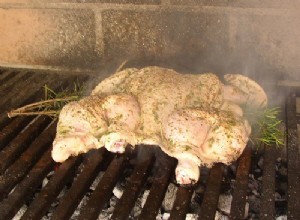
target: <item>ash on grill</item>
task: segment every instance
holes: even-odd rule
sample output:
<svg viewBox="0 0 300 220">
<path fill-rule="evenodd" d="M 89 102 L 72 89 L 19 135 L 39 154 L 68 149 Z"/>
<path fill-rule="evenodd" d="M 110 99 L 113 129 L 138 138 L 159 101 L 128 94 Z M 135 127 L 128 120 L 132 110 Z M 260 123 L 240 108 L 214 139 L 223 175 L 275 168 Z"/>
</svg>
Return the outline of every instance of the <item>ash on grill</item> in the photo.
<svg viewBox="0 0 300 220">
<path fill-rule="evenodd" d="M 70 84 L 70 78 L 63 75 L 50 74 L 46 77 L 42 74 L 36 74 L 29 72 L 15 72 L 3 70 L 0 75 L 1 86 L 11 85 L 10 81 L 14 80 L 15 86 L 9 95 L 4 94 L 6 90 L 0 90 L 1 95 L 0 106 L 1 113 L 0 120 L 0 219 L 101 219 L 126 219 L 130 218 L 147 219 L 270 219 L 284 219 L 285 214 L 289 219 L 300 219 L 299 201 L 300 197 L 299 186 L 300 176 L 299 172 L 300 160 L 298 145 L 297 129 L 296 98 L 296 93 L 292 93 L 287 99 L 286 107 L 287 141 L 286 153 L 274 147 L 266 147 L 260 151 L 248 146 L 238 161 L 230 166 L 216 164 L 212 169 L 202 168 L 200 182 L 192 188 L 180 187 L 174 183 L 174 172 L 176 160 L 164 154 L 158 147 L 139 147 L 134 150 L 128 150 L 122 155 L 115 155 L 103 149 L 91 151 L 87 154 L 74 158 L 69 159 L 61 165 L 56 165 L 51 158 L 51 146 L 55 133 L 56 123 L 45 117 L 27 118 L 19 117 L 9 121 L 5 116 L 5 112 L 12 108 L 40 99 L 43 95 L 40 89 L 46 82 L 49 86 L 57 87 L 57 78 L 64 85 Z M 16 81 L 13 77 L 21 77 L 17 74 L 29 76 L 30 81 Z M 34 81 L 36 87 L 31 86 Z"/>
</svg>

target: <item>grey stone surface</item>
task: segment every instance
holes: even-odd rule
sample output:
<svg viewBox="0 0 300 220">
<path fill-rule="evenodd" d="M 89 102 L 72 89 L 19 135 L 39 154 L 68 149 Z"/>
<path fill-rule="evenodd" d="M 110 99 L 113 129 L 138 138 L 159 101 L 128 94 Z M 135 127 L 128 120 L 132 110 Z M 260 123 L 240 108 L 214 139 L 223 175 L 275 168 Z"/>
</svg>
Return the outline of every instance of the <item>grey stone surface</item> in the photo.
<svg viewBox="0 0 300 220">
<path fill-rule="evenodd" d="M 103 25 L 105 56 L 109 59 L 132 60 L 138 59 L 137 64 L 152 65 L 165 65 L 172 68 L 196 72 L 241 73 L 257 79 L 261 84 L 286 79 L 300 79 L 300 66 L 298 62 L 300 58 L 300 20 L 298 15 L 292 12 L 281 10 L 255 9 L 247 11 L 234 9 L 223 10 L 217 7 L 211 7 L 198 10 L 182 10 L 130 11 L 126 10 L 120 11 L 110 10 L 103 12 Z"/>
<path fill-rule="evenodd" d="M 131 8 L 131 4 L 125 4 L 112 9 L 117 5 L 109 4 L 97 4 L 97 9 L 90 6 L 83 10 L 85 4 L 64 4 L 65 8 L 76 6 L 79 9 L 39 9 L 0 9 L 0 26 L 2 32 L 0 36 L 0 65 L 5 64 L 12 66 L 42 66 L 60 68 L 98 71 L 103 67 L 115 68 L 121 61 L 128 60 L 128 66 L 159 65 L 173 68 L 178 71 L 195 72 L 213 72 L 223 74 L 229 72 L 246 74 L 256 78 L 261 83 L 266 80 L 277 80 L 300 79 L 300 66 L 298 62 L 300 58 L 300 16 L 297 10 L 274 8 L 258 8 L 246 8 L 247 4 L 257 0 L 245 1 L 226 1 L 216 0 L 212 1 L 204 0 L 170 0 L 169 2 L 176 5 L 161 7 L 154 5 L 140 5 L 141 3 L 158 4 L 161 0 L 139 0 L 135 3 L 139 5 Z M 88 2 L 99 3 L 103 0 L 65 0 L 59 2 Z M 212 7 L 201 7 L 206 4 Z M 133 0 L 123 0 L 128 3 Z"/>
<path fill-rule="evenodd" d="M 286 1 L 278 0 L 263 0 L 265 1 L 259 0 L 170 0 L 171 4 L 178 5 L 184 5 L 205 6 L 221 6 L 230 7 L 251 8 L 293 8 L 298 7 L 299 9 L 300 3 L 299 1 L 291 0 L 284 0 Z"/>
<path fill-rule="evenodd" d="M 32 0 L 0 0 L 0 3 L 7 3 L 9 4 L 14 3 L 18 3 L 26 5 L 26 4 L 30 4 L 34 3 L 38 4 L 43 3 L 63 3 L 61 4 L 70 3 L 103 3 L 122 4 L 137 4 L 135 5 L 143 4 L 147 5 L 154 4 L 160 4 L 161 2 L 161 0 L 38 0 L 40 1 Z M 72 7 L 71 4 L 70 7 Z"/>
<path fill-rule="evenodd" d="M 208 11 L 188 12 L 163 10 L 159 11 L 143 11 L 139 12 L 131 11 L 116 11 L 111 10 L 103 12 L 103 26 L 105 55 L 106 57 L 132 60 L 136 59 L 143 60 L 150 60 L 156 65 L 155 61 L 169 64 L 174 68 L 189 69 L 195 71 L 218 71 L 222 69 L 224 64 L 221 59 L 228 48 L 228 20 L 226 15 L 220 11 Z"/>
<path fill-rule="evenodd" d="M 295 14 L 283 13 L 272 14 L 256 13 L 249 13 L 247 14 L 238 13 L 232 15 L 230 37 L 230 45 L 233 57 L 233 63 L 237 68 L 237 70 L 250 75 L 254 75 L 264 81 L 266 77 L 271 78 L 272 75 L 272 80 L 281 80 L 287 78 L 296 79 L 300 79 L 300 67 L 299 63 L 300 55 L 300 29 L 298 28 L 300 24 L 300 16 Z"/>
<path fill-rule="evenodd" d="M 161 2 L 161 0 L 64 0 L 64 2 L 68 2 L 85 3 L 112 3 L 129 4 L 127 3 L 136 4 L 160 4 Z M 55 0 L 51 0 L 53 1 Z"/>
<path fill-rule="evenodd" d="M 227 6 L 229 1 L 230 0 L 170 0 L 171 4 L 178 5 L 193 5 L 210 6 Z"/>
<path fill-rule="evenodd" d="M 300 3 L 299 1 L 291 0 L 284 0 L 286 1 L 278 0 L 263 0 L 265 1 L 259 0 L 232 0 L 228 1 L 228 6 L 232 7 L 251 8 L 293 8 L 298 7 L 299 9 Z"/>
<path fill-rule="evenodd" d="M 78 10 L 50 9 L 46 10 L 30 9 L 10 9 L 8 10 L 0 10 L 0 25 L 4 34 L 0 34 L 0 47 L 2 48 L 0 56 L 1 63 L 11 63 L 19 65 L 37 65 L 46 66 L 65 67 L 71 69 L 81 68 L 84 69 L 92 69 L 97 67 L 97 62 L 99 59 L 99 52 L 96 51 L 95 46 L 96 39 L 95 32 L 95 17 L 93 12 L 89 10 Z"/>
</svg>

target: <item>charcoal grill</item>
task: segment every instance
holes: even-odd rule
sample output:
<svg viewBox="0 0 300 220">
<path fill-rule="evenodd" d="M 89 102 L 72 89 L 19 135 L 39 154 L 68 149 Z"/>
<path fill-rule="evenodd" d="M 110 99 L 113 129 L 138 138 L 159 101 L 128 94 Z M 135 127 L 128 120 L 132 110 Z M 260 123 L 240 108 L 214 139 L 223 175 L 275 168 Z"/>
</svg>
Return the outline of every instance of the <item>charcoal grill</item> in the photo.
<svg viewBox="0 0 300 220">
<path fill-rule="evenodd" d="M 111 198 L 114 187 L 123 176 L 124 171 L 130 167 L 128 179 L 123 194 L 114 209 L 111 219 L 128 219 L 139 195 L 147 185 L 150 191 L 138 219 L 155 219 L 160 210 L 168 186 L 174 179 L 174 171 L 176 164 L 176 160 L 165 155 L 156 147 L 140 146 L 133 150 L 128 149 L 124 155 L 116 155 L 106 151 L 105 149 L 93 150 L 87 154 L 71 158 L 62 164 L 56 164 L 51 158 L 51 144 L 55 134 L 56 122 L 46 117 L 41 116 L 33 117 L 21 117 L 10 119 L 6 118 L 6 113 L 9 109 L 42 99 L 43 93 L 41 87 L 46 84 L 53 88 L 65 87 L 78 78 L 84 82 L 88 76 L 57 73 L 36 72 L 25 70 L 0 69 L 0 91 L 1 95 L 0 106 L 0 175 L 0 219 L 12 219 L 25 203 L 28 207 L 20 219 L 41 219 L 55 201 L 59 201 L 53 212 L 51 219 L 69 219 L 74 213 L 83 197 L 89 193 L 89 198 L 79 211 L 78 219 L 96 219 Z M 296 114 L 296 99 L 297 93 L 292 89 L 286 99 L 285 110 L 286 115 L 287 159 L 288 172 L 287 189 L 288 198 L 286 206 L 288 219 L 300 219 L 300 166 L 299 143 L 297 135 L 297 122 L 300 116 Z M 238 161 L 230 213 L 228 213 L 230 219 L 243 219 L 247 200 L 248 180 L 253 153 L 252 147 L 248 145 Z M 275 164 L 279 149 L 266 147 L 263 154 L 264 158 L 264 164 L 263 168 L 260 219 L 274 219 L 276 214 L 274 197 L 276 177 Z M 209 170 L 209 174 L 205 180 L 206 187 L 197 212 L 199 219 L 215 219 L 220 191 L 223 185 L 227 167 L 221 164 L 217 164 Z M 177 186 L 176 198 L 170 213 L 170 219 L 185 219 L 186 214 L 190 211 L 190 205 L 194 189 L 190 187 Z M 90 191 L 90 186 L 99 173 L 104 174 L 95 189 Z M 43 180 L 54 169 L 54 173 L 47 184 L 42 184 Z M 63 188 L 67 189 L 65 195 L 59 196 Z"/>
</svg>

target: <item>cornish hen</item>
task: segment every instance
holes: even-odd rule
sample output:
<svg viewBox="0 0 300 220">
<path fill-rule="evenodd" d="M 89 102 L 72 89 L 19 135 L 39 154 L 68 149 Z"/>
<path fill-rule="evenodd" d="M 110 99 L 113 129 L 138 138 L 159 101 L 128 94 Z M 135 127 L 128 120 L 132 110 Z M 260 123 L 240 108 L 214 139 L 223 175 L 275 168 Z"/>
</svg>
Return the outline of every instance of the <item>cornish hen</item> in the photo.
<svg viewBox="0 0 300 220">
<path fill-rule="evenodd" d="M 224 75 L 227 86 L 221 82 L 217 76 L 211 73 L 199 74 L 179 74 L 173 70 L 157 67 L 148 67 L 139 70 L 132 68 L 121 71 L 104 80 L 93 90 L 91 95 L 79 101 L 67 104 L 61 111 L 58 124 L 57 134 L 53 146 L 52 156 L 55 161 L 62 162 L 72 155 L 77 155 L 93 148 L 99 148 L 104 146 L 110 151 L 120 153 L 124 152 L 126 145 L 146 144 L 157 145 L 169 155 L 178 159 L 178 164 L 176 170 L 176 179 L 179 184 L 189 184 L 199 180 L 199 165 L 206 165 L 210 166 L 214 163 L 219 162 L 228 164 L 239 157 L 245 147 L 251 132 L 250 124 L 243 117 L 243 110 L 239 105 L 254 108 L 264 107 L 267 103 L 267 98 L 264 92 L 258 84 L 246 77 L 235 74 Z"/>
</svg>

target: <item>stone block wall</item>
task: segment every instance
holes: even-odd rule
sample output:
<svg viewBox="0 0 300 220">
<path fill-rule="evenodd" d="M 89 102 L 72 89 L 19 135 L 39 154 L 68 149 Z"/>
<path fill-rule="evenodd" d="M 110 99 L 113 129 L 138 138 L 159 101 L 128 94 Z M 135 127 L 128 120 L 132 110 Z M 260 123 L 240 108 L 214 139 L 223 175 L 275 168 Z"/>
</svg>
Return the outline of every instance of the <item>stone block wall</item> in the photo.
<svg viewBox="0 0 300 220">
<path fill-rule="evenodd" d="M 261 78 L 292 79 L 300 79 L 300 18 L 299 8 L 300 4 L 298 0 L 277 1 L 243 0 L 46 0 L 0 0 L 0 66 L 51 69 L 60 70 L 89 72 L 97 74 L 104 68 L 116 66 L 124 60 L 136 65 L 159 65 L 171 67 L 179 70 L 195 72 L 214 72 L 218 73 L 239 72 Z"/>
</svg>

